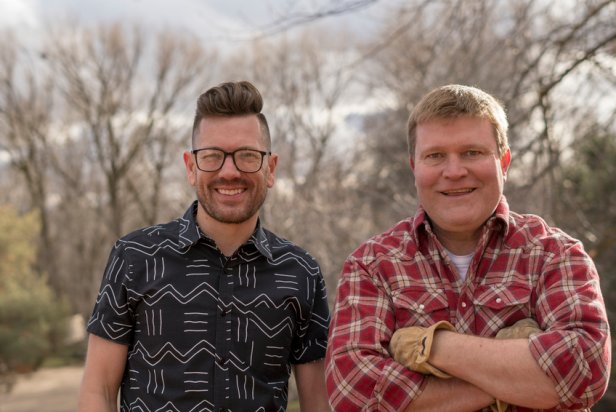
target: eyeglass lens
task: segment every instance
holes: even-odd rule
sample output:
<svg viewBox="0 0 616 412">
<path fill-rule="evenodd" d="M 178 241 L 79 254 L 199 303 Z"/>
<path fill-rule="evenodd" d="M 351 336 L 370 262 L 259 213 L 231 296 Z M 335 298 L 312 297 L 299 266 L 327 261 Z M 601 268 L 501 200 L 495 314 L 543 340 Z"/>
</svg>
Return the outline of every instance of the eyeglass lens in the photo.
<svg viewBox="0 0 616 412">
<path fill-rule="evenodd" d="M 204 171 L 216 171 L 222 168 L 225 160 L 228 155 L 232 156 L 234 164 L 238 170 L 249 173 L 256 172 L 261 168 L 264 155 L 262 152 L 250 149 L 240 149 L 233 152 L 226 152 L 220 149 L 201 149 L 196 152 L 197 166 Z"/>
</svg>

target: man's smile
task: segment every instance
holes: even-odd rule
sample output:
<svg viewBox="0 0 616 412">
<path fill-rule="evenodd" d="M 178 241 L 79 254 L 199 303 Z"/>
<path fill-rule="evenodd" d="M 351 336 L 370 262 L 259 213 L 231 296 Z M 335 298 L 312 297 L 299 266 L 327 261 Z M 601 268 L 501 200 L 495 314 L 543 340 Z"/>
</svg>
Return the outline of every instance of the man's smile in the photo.
<svg viewBox="0 0 616 412">
<path fill-rule="evenodd" d="M 474 192 L 476 188 L 462 188 L 460 189 L 455 189 L 443 191 L 441 191 L 441 193 L 447 196 L 459 196 Z"/>
<path fill-rule="evenodd" d="M 223 195 L 230 196 L 238 195 L 246 191 L 246 189 L 244 188 L 238 188 L 228 189 L 222 188 L 219 188 L 215 189 L 216 192 Z"/>
</svg>

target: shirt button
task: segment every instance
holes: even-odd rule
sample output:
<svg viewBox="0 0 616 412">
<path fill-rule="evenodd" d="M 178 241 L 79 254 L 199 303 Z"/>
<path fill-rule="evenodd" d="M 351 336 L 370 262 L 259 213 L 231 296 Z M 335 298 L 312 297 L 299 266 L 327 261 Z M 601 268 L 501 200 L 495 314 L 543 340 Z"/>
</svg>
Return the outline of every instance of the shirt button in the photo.
<svg viewBox="0 0 616 412">
<path fill-rule="evenodd" d="M 423 305 L 425 304 L 420 304 L 419 307 L 420 310 L 423 310 L 425 306 Z"/>
<path fill-rule="evenodd" d="M 461 305 L 463 308 L 466 308 L 467 305 L 466 302 L 462 302 Z"/>
<path fill-rule="evenodd" d="M 496 303 L 501 303 L 502 301 L 502 299 L 500 298 L 496 298 Z"/>
</svg>

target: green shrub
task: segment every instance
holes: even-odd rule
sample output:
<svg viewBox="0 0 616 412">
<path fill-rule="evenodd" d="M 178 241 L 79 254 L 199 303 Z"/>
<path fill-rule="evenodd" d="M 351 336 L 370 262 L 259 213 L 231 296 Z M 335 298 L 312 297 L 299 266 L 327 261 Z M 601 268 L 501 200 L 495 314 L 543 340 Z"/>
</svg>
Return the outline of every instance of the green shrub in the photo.
<svg viewBox="0 0 616 412">
<path fill-rule="evenodd" d="M 52 352 L 52 336 L 62 329 L 66 311 L 65 305 L 58 303 L 44 279 L 37 279 L 34 275 L 19 280 L 11 278 L 0 280 L 0 362 L 4 363 L 11 370 L 18 372 L 26 372 L 38 368 L 46 356 Z"/>
<path fill-rule="evenodd" d="M 53 353 L 59 336 L 64 336 L 67 313 L 67 305 L 56 297 L 48 285 L 44 276 L 35 272 L 33 266 L 36 254 L 35 239 L 37 221 L 34 215 L 19 216 L 12 208 L 0 207 L 0 389 L 10 387 L 16 373 L 35 371 L 42 363 L 46 357 Z"/>
</svg>

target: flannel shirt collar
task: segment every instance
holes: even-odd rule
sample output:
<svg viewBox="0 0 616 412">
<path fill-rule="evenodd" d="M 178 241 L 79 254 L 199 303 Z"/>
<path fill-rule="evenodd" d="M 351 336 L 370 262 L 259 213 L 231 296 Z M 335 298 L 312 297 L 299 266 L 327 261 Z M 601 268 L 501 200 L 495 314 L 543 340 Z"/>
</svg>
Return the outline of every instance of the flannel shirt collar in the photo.
<svg viewBox="0 0 616 412">
<path fill-rule="evenodd" d="M 507 236 L 509 229 L 509 224 L 508 226 L 510 211 L 508 203 L 504 195 L 502 195 L 493 214 L 488 218 L 483 227 L 488 230 L 502 231 L 504 236 Z M 433 233 L 430 221 L 423 207 L 419 204 L 414 216 L 412 226 L 413 235 L 419 240 L 420 231 L 424 230 L 429 233 Z"/>
</svg>

